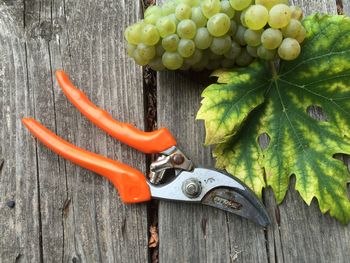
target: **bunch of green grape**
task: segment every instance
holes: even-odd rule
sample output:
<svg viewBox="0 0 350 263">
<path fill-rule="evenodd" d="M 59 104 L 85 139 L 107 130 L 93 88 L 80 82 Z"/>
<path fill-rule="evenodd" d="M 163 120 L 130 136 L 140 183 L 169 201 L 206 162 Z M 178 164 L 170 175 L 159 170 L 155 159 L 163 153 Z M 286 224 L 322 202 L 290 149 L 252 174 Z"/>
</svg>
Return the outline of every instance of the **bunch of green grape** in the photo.
<svg viewBox="0 0 350 263">
<path fill-rule="evenodd" d="M 267 60 L 274 60 L 279 57 L 285 60 L 293 60 L 299 56 L 301 50 L 300 45 L 306 37 L 306 32 L 300 21 L 303 16 L 302 10 L 295 6 L 288 6 L 288 0 L 169 0 L 160 6 L 149 6 L 145 12 L 143 20 L 128 27 L 125 31 L 125 37 L 128 43 L 127 51 L 129 56 L 133 58 L 138 65 L 144 66 L 148 64 L 151 68 L 158 71 L 166 69 L 173 70 L 184 70 L 191 69 L 200 71 L 204 69 L 231 68 L 235 66 L 247 66 L 256 58 Z"/>
</svg>

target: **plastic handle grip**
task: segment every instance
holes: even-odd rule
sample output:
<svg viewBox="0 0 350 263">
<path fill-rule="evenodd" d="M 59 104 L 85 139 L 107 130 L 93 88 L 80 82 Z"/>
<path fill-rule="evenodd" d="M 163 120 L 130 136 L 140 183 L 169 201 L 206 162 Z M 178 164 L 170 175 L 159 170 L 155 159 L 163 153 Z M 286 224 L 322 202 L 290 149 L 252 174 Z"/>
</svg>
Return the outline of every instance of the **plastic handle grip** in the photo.
<svg viewBox="0 0 350 263">
<path fill-rule="evenodd" d="M 56 73 L 56 78 L 61 88 L 67 97 L 75 107 L 93 123 L 113 137 L 130 146 L 144 153 L 159 153 L 168 149 L 173 146 L 176 146 L 176 141 L 170 132 L 165 127 L 152 132 L 147 132 L 141 131 L 132 125 L 119 122 L 113 119 L 109 113 L 97 107 L 89 100 L 85 94 L 73 85 L 64 71 L 58 70 Z"/>
<path fill-rule="evenodd" d="M 150 200 L 151 198 L 150 190 L 144 175 L 139 171 L 126 165 L 91 152 L 79 148 L 67 142 L 53 133 L 34 119 L 22 119 L 23 124 L 27 127 L 34 136 L 50 149 L 70 161 L 105 177 L 111 181 L 117 189 L 123 202 L 126 203 L 136 203 Z"/>
</svg>

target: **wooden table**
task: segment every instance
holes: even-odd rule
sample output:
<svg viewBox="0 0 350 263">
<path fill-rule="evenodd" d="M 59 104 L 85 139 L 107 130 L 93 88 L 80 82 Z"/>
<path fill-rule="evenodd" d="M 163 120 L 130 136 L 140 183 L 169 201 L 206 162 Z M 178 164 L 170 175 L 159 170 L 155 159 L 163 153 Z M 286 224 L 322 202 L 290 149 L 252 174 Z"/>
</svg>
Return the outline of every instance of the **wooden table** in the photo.
<svg viewBox="0 0 350 263">
<path fill-rule="evenodd" d="M 157 74 L 155 79 L 125 55 L 123 29 L 143 16 L 141 1 L 129 0 L 0 0 L 0 159 L 5 159 L 0 176 L 0 262 L 150 262 L 151 254 L 159 253 L 159 262 L 267 262 L 350 262 L 350 226 L 342 226 L 328 215 L 322 216 L 314 201 L 309 209 L 292 188 L 283 204 L 278 207 L 270 191 L 264 193 L 264 200 L 274 223 L 265 230 L 243 219 L 209 207 L 164 202 L 154 203 L 152 207 L 145 204 L 126 206 L 121 203 L 115 190 L 109 182 L 90 172 L 65 161 L 35 141 L 22 125 L 20 119 L 26 116 L 33 116 L 61 136 L 79 146 L 124 162 L 145 172 L 149 161 L 146 157 L 113 139 L 87 121 L 65 98 L 53 77 L 54 70 L 62 68 L 68 72 L 76 85 L 86 92 L 93 102 L 110 112 L 116 118 L 133 124 L 142 129 L 149 128 L 155 119 L 158 127 L 167 126 L 177 138 L 180 146 L 198 164 L 209 166 L 214 164 L 209 149 L 203 146 L 204 136 L 203 123 L 195 121 L 203 86 L 183 75 L 169 72 Z M 350 14 L 349 0 L 293 0 L 293 4 L 301 4 L 308 14 L 318 11 L 337 14 L 337 3 L 342 2 L 344 12 Z M 158 221 L 159 233 L 159 250 L 148 249 L 149 225 Z M 156 107 L 157 117 L 152 116 Z"/>
</svg>

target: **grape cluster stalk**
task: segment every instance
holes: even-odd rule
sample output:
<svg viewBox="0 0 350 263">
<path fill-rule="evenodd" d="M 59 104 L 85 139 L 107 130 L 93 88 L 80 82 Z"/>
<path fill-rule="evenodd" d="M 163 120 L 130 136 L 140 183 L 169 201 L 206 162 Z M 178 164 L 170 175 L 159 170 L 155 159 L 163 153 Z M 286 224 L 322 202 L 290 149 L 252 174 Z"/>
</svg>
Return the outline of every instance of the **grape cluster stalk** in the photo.
<svg viewBox="0 0 350 263">
<path fill-rule="evenodd" d="M 288 6 L 288 0 L 169 0 L 160 6 L 151 6 L 146 9 L 143 20 L 128 27 L 125 31 L 125 37 L 128 43 L 127 48 L 127 53 L 139 65 L 143 66 L 148 65 L 154 70 L 158 71 L 165 70 L 185 70 L 192 69 L 198 71 L 206 69 L 211 70 L 219 68 L 231 68 L 235 66 L 247 66 L 257 58 L 269 61 L 278 59 L 293 60 L 300 56 L 301 48 L 300 44 L 304 41 L 307 32 L 300 21 L 303 17 L 303 11 L 298 6 Z"/>
</svg>

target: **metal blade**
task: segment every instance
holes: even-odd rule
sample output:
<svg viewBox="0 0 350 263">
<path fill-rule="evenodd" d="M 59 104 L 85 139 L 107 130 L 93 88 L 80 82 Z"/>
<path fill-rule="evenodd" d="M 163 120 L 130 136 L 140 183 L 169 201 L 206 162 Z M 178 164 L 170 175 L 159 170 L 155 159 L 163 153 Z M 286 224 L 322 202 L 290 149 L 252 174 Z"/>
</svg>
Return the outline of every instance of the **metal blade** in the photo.
<svg viewBox="0 0 350 263">
<path fill-rule="evenodd" d="M 269 224 L 270 222 L 266 209 L 257 197 L 253 194 L 249 188 L 238 179 L 224 173 L 215 170 L 203 168 L 196 168 L 192 171 L 181 171 L 170 183 L 163 185 L 154 185 L 149 183 L 151 194 L 153 198 L 158 199 L 196 203 L 200 203 L 218 208 L 238 215 L 246 218 L 260 225 L 265 226 Z"/>
<path fill-rule="evenodd" d="M 260 225 L 265 227 L 270 224 L 270 220 L 265 208 L 253 193 L 247 188 L 244 190 L 222 187 L 211 190 L 202 200 L 203 204 L 215 207 L 235 214 L 248 219 Z"/>
</svg>

